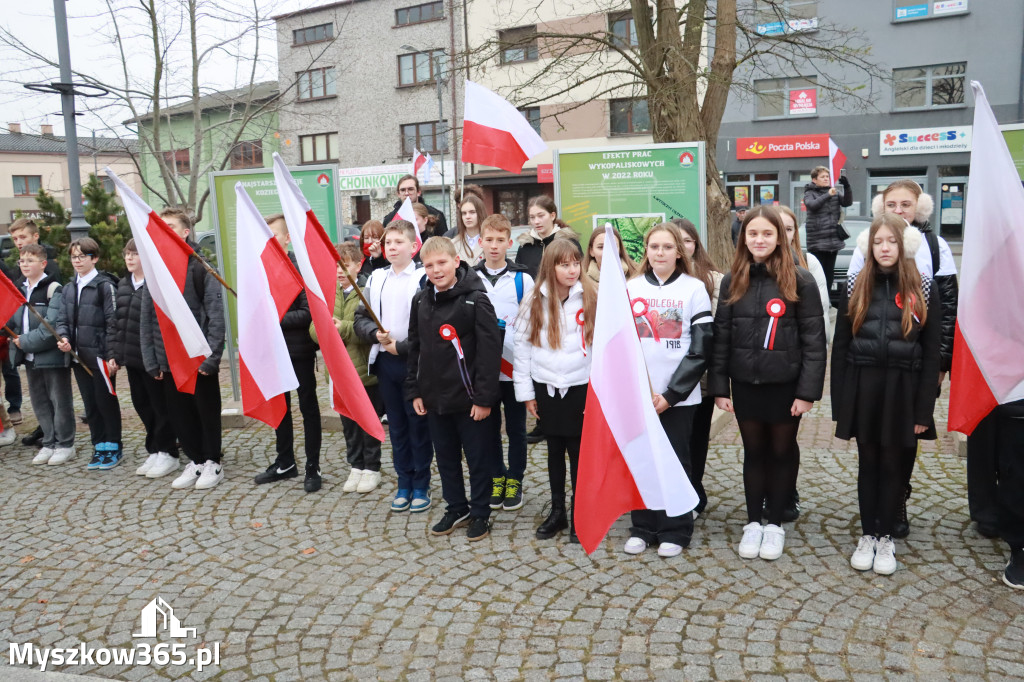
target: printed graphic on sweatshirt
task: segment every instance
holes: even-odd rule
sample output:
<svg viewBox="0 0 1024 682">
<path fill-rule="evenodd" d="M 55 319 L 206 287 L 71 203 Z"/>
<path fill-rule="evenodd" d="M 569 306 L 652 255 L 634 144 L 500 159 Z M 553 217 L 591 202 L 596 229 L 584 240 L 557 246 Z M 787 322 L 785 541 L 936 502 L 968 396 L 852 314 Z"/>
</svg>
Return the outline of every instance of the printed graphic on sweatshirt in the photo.
<svg viewBox="0 0 1024 682">
<path fill-rule="evenodd" d="M 683 306 L 680 301 L 659 299 L 636 299 L 633 305 L 634 319 L 636 324 L 638 335 L 641 339 L 651 338 L 659 342 L 663 340 L 669 341 L 681 339 L 683 330 Z M 660 311 L 651 306 L 656 303 L 663 307 Z"/>
</svg>

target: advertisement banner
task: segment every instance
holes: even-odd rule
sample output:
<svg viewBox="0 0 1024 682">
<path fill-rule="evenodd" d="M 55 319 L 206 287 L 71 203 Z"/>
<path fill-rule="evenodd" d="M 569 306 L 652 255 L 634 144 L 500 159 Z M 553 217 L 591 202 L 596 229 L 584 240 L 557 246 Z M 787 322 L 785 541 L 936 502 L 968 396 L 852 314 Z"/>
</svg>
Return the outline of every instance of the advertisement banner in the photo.
<svg viewBox="0 0 1024 682">
<path fill-rule="evenodd" d="M 338 192 L 367 192 L 371 189 L 382 188 L 395 192 L 400 177 L 412 173 L 412 165 L 411 161 L 407 164 L 395 164 L 366 167 L 342 168 L 337 170 Z M 426 171 L 425 167 L 420 170 L 420 180 L 422 185 L 440 185 L 442 165 L 435 159 L 434 168 L 428 181 L 425 175 Z M 447 160 L 443 163 L 445 183 L 451 185 L 455 179 L 455 166 L 453 161 Z"/>
<path fill-rule="evenodd" d="M 880 155 L 898 155 L 955 152 L 970 152 L 972 143 L 972 126 L 956 126 L 880 131 Z"/>
<path fill-rule="evenodd" d="M 918 18 L 923 18 L 928 16 L 928 3 L 920 3 L 911 5 L 899 6 L 895 8 L 895 20 L 899 21 Z"/>
<path fill-rule="evenodd" d="M 1022 181 L 1024 181 L 1024 124 L 1012 124 L 1010 125 L 1000 126 L 1003 135 L 1012 158 Z"/>
<path fill-rule="evenodd" d="M 570 225 L 586 244 L 595 225 L 610 222 L 619 229 L 628 252 L 635 260 L 642 255 L 644 234 L 652 225 L 676 217 L 684 217 L 692 221 L 706 240 L 706 231 L 704 142 L 681 142 L 674 143 L 579 149 L 554 150 L 555 198 L 560 218 Z"/>
<path fill-rule="evenodd" d="M 789 94 L 789 111 L 790 115 L 816 114 L 816 102 L 817 96 L 816 89 L 801 89 L 799 90 L 791 90 Z"/>
<path fill-rule="evenodd" d="M 937 16 L 942 15 L 958 13 L 965 13 L 968 9 L 968 0 L 944 0 L 933 3 L 933 14 Z"/>
<path fill-rule="evenodd" d="M 765 158 L 827 157 L 829 134 L 820 134 L 762 137 L 737 138 L 736 148 L 738 160 L 749 160 Z"/>
</svg>

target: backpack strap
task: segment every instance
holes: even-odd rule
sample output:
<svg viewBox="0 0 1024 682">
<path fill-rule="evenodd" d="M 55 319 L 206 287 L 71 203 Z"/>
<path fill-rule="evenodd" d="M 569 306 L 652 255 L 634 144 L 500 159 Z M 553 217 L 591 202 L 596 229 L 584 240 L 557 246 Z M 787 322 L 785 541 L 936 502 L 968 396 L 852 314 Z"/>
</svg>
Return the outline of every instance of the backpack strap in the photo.
<svg viewBox="0 0 1024 682">
<path fill-rule="evenodd" d="M 521 303 L 524 294 L 523 273 L 522 271 L 516 271 L 514 274 L 514 279 L 516 291 L 517 299 L 517 303 Z"/>
<path fill-rule="evenodd" d="M 59 282 L 55 281 L 50 283 L 50 284 L 47 288 L 47 303 L 51 300 L 55 292 L 55 289 L 61 286 Z"/>
<path fill-rule="evenodd" d="M 924 233 L 931 253 L 932 271 L 933 278 L 938 273 L 940 265 L 940 249 L 938 241 L 938 237 L 933 230 L 929 230 Z"/>
</svg>

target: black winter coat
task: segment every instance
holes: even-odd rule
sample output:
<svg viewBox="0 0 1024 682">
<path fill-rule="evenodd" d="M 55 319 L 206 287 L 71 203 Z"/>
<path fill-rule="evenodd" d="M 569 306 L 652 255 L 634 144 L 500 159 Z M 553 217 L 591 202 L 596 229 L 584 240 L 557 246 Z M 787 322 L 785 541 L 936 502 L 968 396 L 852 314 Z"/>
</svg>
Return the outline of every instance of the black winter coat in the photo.
<svg viewBox="0 0 1024 682">
<path fill-rule="evenodd" d="M 136 290 L 132 282 L 132 277 L 130 273 L 119 281 L 116 294 L 117 312 L 117 322 L 116 339 L 114 345 L 114 358 L 118 365 L 141 371 L 145 370 L 142 355 L 140 334 L 141 316 L 144 284 Z"/>
<path fill-rule="evenodd" d="M 543 254 L 544 248 L 549 245 L 559 231 L 568 230 L 571 235 L 578 240 L 576 233 L 569 228 L 562 227 L 541 240 L 534 236 L 534 229 L 519 237 L 520 245 L 515 258 L 515 263 L 524 266 L 532 278 L 536 281 Z"/>
<path fill-rule="evenodd" d="M 756 384 L 782 384 L 796 382 L 795 397 L 807 401 L 818 401 L 822 396 L 826 364 L 826 339 L 821 299 L 815 281 L 807 270 L 797 267 L 797 302 L 785 301 L 785 311 L 778 321 L 773 350 L 765 349 L 765 338 L 770 318 L 767 311 L 768 302 L 781 296 L 776 281 L 768 272 L 765 264 L 750 265 L 750 286 L 742 298 L 731 305 L 727 300 L 730 295 L 731 273 L 727 273 L 722 280 L 720 297 L 715 319 L 715 338 L 708 378 L 708 392 L 715 397 L 730 397 L 730 380 Z"/>
<path fill-rule="evenodd" d="M 310 335 L 310 327 L 312 319 L 305 291 L 301 290 L 282 318 L 281 323 L 282 330 L 289 356 L 294 359 L 309 358 L 315 356 L 318 346 L 312 339 Z M 293 253 L 289 252 L 289 257 L 293 265 L 298 268 L 296 258 Z"/>
<path fill-rule="evenodd" d="M 806 250 L 811 252 L 820 251 L 840 251 L 846 242 L 838 237 L 836 228 L 839 224 L 842 207 L 849 207 L 852 203 L 853 197 L 849 182 L 845 177 L 840 176 L 835 195 L 829 195 L 830 187 L 820 187 L 812 182 L 806 185 L 803 200 L 807 214 L 805 226 L 806 242 Z"/>
<path fill-rule="evenodd" d="M 473 405 L 492 407 L 498 404 L 500 397 L 499 377 L 502 346 L 502 334 L 492 305 L 481 280 L 464 262 L 459 264 L 455 286 L 438 294 L 430 283 L 413 297 L 409 328 L 408 372 L 404 394 L 409 401 L 421 397 L 427 410 L 439 414 L 468 413 Z M 460 373 L 458 355 L 451 341 L 441 338 L 440 329 L 445 324 L 453 326 L 462 345 L 473 395 L 471 400 Z"/>
<path fill-rule="evenodd" d="M 71 346 L 92 369 L 98 356 L 106 360 L 114 358 L 114 343 L 116 336 L 116 292 L 117 280 L 108 273 L 97 271 L 97 275 L 83 287 L 79 298 L 77 274 L 62 290 L 61 308 L 56 327 L 59 336 L 69 339 Z"/>
<path fill-rule="evenodd" d="M 959 293 L 957 276 L 953 274 L 938 275 L 940 268 L 938 238 L 927 219 L 920 223 L 916 221 L 913 223 L 921 232 L 932 253 L 932 267 L 934 287 L 933 295 L 937 293 L 941 305 L 940 372 L 947 372 L 951 371 L 955 331 L 958 309 L 958 301 Z"/>
<path fill-rule="evenodd" d="M 357 277 L 359 286 L 364 286 L 367 281 L 374 270 L 389 267 L 390 264 L 385 257 L 382 255 L 375 258 L 367 257 L 363 260 Z"/>
<path fill-rule="evenodd" d="M 426 204 L 420 197 L 417 201 L 426 207 L 430 215 L 436 218 L 436 222 L 432 231 L 423 235 L 424 242 L 429 236 L 444 236 L 448 229 L 445 215 L 438 209 Z M 395 203 L 392 211 L 387 214 L 382 222 L 385 227 L 395 218 L 401 206 L 404 202 L 404 199 Z"/>
</svg>

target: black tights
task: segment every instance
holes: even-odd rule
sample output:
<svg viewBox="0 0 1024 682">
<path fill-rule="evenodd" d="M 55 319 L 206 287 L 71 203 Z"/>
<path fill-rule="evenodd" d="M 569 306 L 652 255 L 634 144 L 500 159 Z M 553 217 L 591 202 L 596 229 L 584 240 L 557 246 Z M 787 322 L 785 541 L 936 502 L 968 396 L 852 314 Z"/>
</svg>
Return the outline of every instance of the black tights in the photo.
<svg viewBox="0 0 1024 682">
<path fill-rule="evenodd" d="M 574 494 L 576 485 L 581 437 L 547 436 L 549 481 L 552 502 L 565 504 L 566 453 L 568 453 L 572 490 Z"/>
<path fill-rule="evenodd" d="M 783 509 L 795 487 L 798 468 L 798 451 L 796 445 L 796 437 L 800 422 L 799 418 L 782 423 L 769 423 L 757 421 L 738 421 L 745 452 L 743 470 L 748 522 L 760 522 L 763 508 L 767 499 L 767 519 L 770 524 L 781 525 Z"/>
<path fill-rule="evenodd" d="M 892 534 L 898 511 L 906 489 L 906 466 L 905 448 L 897 447 L 885 447 L 878 444 L 862 443 L 858 440 L 859 465 L 858 470 L 858 493 L 862 530 L 864 535 L 884 536 Z"/>
</svg>

